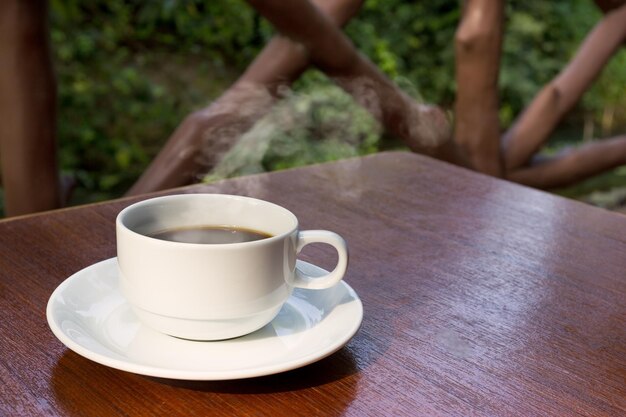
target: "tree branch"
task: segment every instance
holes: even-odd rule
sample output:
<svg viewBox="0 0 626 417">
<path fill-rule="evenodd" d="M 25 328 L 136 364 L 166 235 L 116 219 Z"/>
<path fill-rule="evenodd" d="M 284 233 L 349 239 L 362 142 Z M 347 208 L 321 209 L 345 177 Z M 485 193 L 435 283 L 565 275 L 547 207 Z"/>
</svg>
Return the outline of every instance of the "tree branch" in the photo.
<svg viewBox="0 0 626 417">
<path fill-rule="evenodd" d="M 454 144 L 451 140 L 450 127 L 443 111 L 439 108 L 416 103 L 396 86 L 372 63 L 358 52 L 347 37 L 307 0 L 247 0 L 254 7 L 282 33 L 302 45 L 307 49 L 314 64 L 332 78 L 378 119 L 388 131 L 405 141 L 412 150 L 455 162 L 463 163 Z"/>
<path fill-rule="evenodd" d="M 587 37 L 575 57 L 554 80 L 544 87 L 503 138 L 505 169 L 510 172 L 524 166 L 542 145 L 565 113 L 569 111 L 579 99 L 583 93 L 596 78 L 609 59 L 616 51 L 626 37 L 626 4 L 610 12 L 601 20 Z"/>
<path fill-rule="evenodd" d="M 593 142 L 578 148 L 568 150 L 554 157 L 538 161 L 529 167 L 516 170 L 509 174 L 509 180 L 537 188 L 546 189 L 567 186 L 626 163 L 626 134 L 614 138 Z"/>
<path fill-rule="evenodd" d="M 140 178 L 126 194 L 133 195 L 185 185 L 197 180 L 197 175 L 215 164 L 223 154 L 233 146 L 239 136 L 251 128 L 257 120 L 267 114 L 277 99 L 281 86 L 287 86 L 299 77 L 306 69 L 309 64 L 309 57 L 305 48 L 282 36 L 275 36 L 257 57 L 233 86 L 211 105 L 188 116 L 175 131 L 161 151 Z M 320 9 L 336 25 L 344 25 L 358 10 L 363 0 L 315 0 Z"/>
</svg>

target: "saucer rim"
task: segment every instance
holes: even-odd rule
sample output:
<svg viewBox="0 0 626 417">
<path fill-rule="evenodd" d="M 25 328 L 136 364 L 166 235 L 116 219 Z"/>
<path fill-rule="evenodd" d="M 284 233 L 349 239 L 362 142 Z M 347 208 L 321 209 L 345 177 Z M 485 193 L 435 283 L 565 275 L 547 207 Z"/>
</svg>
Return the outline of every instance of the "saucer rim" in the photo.
<svg viewBox="0 0 626 417">
<path fill-rule="evenodd" d="M 47 303 L 46 314 L 48 325 L 57 339 L 68 348 L 78 354 L 97 363 L 112 368 L 141 375 L 167 379 L 209 381 L 232 380 L 260 377 L 285 372 L 306 366 L 332 355 L 348 343 L 358 331 L 362 323 L 363 317 L 363 304 L 356 292 L 344 279 L 336 285 L 343 285 L 358 309 L 354 314 L 352 326 L 347 329 L 343 336 L 328 344 L 324 348 L 286 362 L 279 361 L 266 365 L 257 367 L 223 371 L 197 370 L 182 370 L 141 364 L 134 362 L 115 352 L 110 352 L 114 355 L 121 357 L 119 359 L 114 357 L 96 352 L 76 342 L 63 331 L 55 319 L 53 309 L 53 304 L 58 298 L 60 293 L 83 275 L 87 269 L 94 269 L 107 267 L 101 264 L 117 262 L 117 257 L 112 257 L 92 264 L 74 273 L 61 282 L 52 293 Z M 308 262 L 297 260 L 298 263 L 309 264 Z M 224 341 L 213 341 L 208 343 L 221 343 Z M 311 264 L 317 268 L 324 269 L 315 265 Z M 106 348 L 101 342 L 97 343 Z M 197 343 L 192 340 L 188 343 Z M 92 335 L 92 340 L 96 340 Z"/>
</svg>

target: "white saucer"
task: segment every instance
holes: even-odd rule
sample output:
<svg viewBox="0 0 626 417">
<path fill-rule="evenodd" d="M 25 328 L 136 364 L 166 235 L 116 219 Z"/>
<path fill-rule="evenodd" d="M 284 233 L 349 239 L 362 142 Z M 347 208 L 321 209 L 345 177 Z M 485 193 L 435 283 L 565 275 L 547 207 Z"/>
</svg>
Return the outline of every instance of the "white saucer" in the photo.
<svg viewBox="0 0 626 417">
<path fill-rule="evenodd" d="M 118 369 L 144 375 L 167 378 L 191 380 L 220 380 L 245 378 L 273 374 L 301 367 L 328 356 L 339 349 L 352 338 L 360 326 L 363 315 L 362 304 L 355 291 L 343 281 L 332 288 L 324 290 L 310 290 L 296 289 L 273 321 L 258 331 L 236 339 L 214 342 L 202 342 L 179 339 L 159 333 L 141 324 L 118 289 L 117 260 L 112 258 L 88 267 L 67 278 L 51 295 L 47 308 L 48 323 L 56 337 L 69 348 L 77 353 L 98 363 Z M 298 260 L 299 268 L 305 268 L 308 274 L 325 274 L 324 269 Z"/>
</svg>

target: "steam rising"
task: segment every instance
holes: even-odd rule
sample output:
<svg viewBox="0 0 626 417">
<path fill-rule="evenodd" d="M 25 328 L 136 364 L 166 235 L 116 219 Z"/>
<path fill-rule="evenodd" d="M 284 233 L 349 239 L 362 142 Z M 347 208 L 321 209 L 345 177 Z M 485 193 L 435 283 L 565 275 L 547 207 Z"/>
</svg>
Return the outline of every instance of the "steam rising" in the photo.
<svg viewBox="0 0 626 417">
<path fill-rule="evenodd" d="M 279 102 L 263 88 L 248 85 L 248 97 L 253 98 L 240 107 L 223 109 L 223 113 L 233 112 L 244 119 L 265 112 L 272 103 L 277 102 L 265 116 L 261 118 L 246 132 L 242 133 L 241 126 L 231 125 L 207 132 L 207 146 L 203 149 L 205 157 L 214 157 L 217 150 L 226 148 L 222 144 L 232 144 L 231 148 L 220 154 L 215 165 L 204 179 L 209 181 L 223 178 L 264 172 L 269 170 L 285 168 L 289 164 L 302 165 L 345 158 L 377 151 L 381 130 L 380 126 L 366 110 L 356 104 L 351 97 L 338 88 L 330 84 L 319 88 L 311 89 L 298 93 L 286 88 L 280 90 Z"/>
<path fill-rule="evenodd" d="M 205 132 L 205 145 L 202 151 L 204 164 L 213 167 L 204 178 L 206 182 L 230 177 L 259 173 L 289 167 L 340 159 L 376 152 L 379 147 L 382 129 L 378 121 L 383 117 L 383 97 L 378 97 L 374 87 L 368 79 L 349 80 L 350 90 L 357 100 L 329 82 L 321 86 L 316 85 L 297 92 L 286 87 L 279 89 L 278 98 L 261 85 L 239 85 L 223 99 L 211 106 L 216 118 L 225 118 Z M 440 145 L 446 122 L 445 115 L 443 121 L 432 116 L 430 107 L 420 104 L 421 99 L 412 102 L 406 94 L 407 99 L 411 104 L 406 110 L 411 113 L 406 128 L 411 136 L 420 141 L 420 146 L 428 147 Z"/>
</svg>

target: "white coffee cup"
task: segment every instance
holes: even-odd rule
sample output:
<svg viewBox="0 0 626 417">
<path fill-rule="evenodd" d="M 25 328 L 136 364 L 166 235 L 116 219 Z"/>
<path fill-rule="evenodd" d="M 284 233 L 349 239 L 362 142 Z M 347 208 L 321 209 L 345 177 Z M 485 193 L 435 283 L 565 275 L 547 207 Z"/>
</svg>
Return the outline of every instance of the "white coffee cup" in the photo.
<svg viewBox="0 0 626 417">
<path fill-rule="evenodd" d="M 218 340 L 242 336 L 263 327 L 274 318 L 295 287 L 311 289 L 328 288 L 338 283 L 344 276 L 348 262 L 348 252 L 344 239 L 334 232 L 321 230 L 299 231 L 297 217 L 287 209 L 269 202 L 247 197 L 217 194 L 182 194 L 149 199 L 134 204 L 122 210 L 116 219 L 117 250 L 121 290 L 138 317 L 143 323 L 165 334 L 193 340 Z M 163 230 L 204 226 L 232 227 L 256 230 L 269 234 L 267 238 L 250 242 L 217 244 L 172 242 L 150 236 Z M 333 271 L 322 277 L 311 277 L 296 268 L 296 257 L 303 247 L 311 243 L 326 243 L 334 247 L 338 254 L 338 262 Z"/>
</svg>

